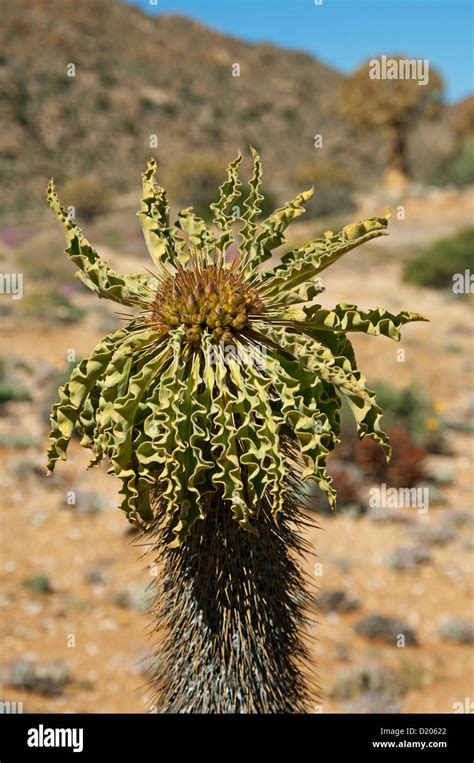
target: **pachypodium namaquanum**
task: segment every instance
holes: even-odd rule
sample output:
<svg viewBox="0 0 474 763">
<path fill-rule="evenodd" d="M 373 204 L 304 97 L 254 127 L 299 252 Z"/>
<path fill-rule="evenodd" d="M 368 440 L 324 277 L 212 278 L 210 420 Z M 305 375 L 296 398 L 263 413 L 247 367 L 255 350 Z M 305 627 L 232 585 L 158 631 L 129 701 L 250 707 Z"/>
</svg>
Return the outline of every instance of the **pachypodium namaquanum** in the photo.
<svg viewBox="0 0 474 763">
<path fill-rule="evenodd" d="M 253 172 L 239 213 L 241 154 L 229 164 L 217 201 L 211 205 L 213 224 L 209 225 L 187 207 L 172 225 L 166 191 L 156 183 L 156 163 L 152 159 L 143 175 L 143 196 L 139 215 L 154 271 L 123 276 L 110 269 L 61 206 L 52 181 L 48 189 L 49 203 L 67 231 L 67 255 L 79 269 L 77 275 L 97 295 L 135 310 L 120 329 L 108 335 L 76 366 L 53 408 L 48 469 L 65 456 L 74 428 L 81 434 L 81 445 L 92 450 L 91 466 L 104 461 L 121 481 L 122 510 L 147 536 L 161 569 L 154 607 L 160 643 L 150 678 L 159 712 L 305 712 L 312 691 L 305 631 L 309 598 L 300 556 L 306 549 L 305 481 L 315 480 L 334 507 L 335 497 L 325 460 L 341 438 L 340 408 L 345 399 L 355 415 L 359 437 L 371 437 L 390 455 L 389 441 L 380 427 L 381 411 L 357 366 L 348 333 L 359 332 L 399 339 L 401 325 L 423 318 L 411 312 L 392 313 L 380 308 L 361 310 L 351 304 L 339 304 L 331 311 L 314 302 L 322 288 L 319 275 L 347 252 L 387 232 L 388 217 L 371 218 L 317 238 L 271 262 L 273 250 L 285 243 L 285 230 L 302 212 L 313 191 L 304 191 L 260 223 L 262 166 L 259 155 L 253 150 Z"/>
</svg>

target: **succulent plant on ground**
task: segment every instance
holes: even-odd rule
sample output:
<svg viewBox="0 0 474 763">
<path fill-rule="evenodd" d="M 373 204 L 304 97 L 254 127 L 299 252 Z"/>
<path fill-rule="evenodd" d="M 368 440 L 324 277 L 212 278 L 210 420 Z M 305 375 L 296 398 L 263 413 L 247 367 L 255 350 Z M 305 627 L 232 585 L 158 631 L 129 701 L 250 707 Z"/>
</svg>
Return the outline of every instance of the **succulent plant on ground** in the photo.
<svg viewBox="0 0 474 763">
<path fill-rule="evenodd" d="M 335 494 L 325 468 L 326 458 L 340 440 L 340 402 L 346 398 L 356 418 L 359 436 L 375 439 L 389 455 L 389 441 L 379 426 L 381 411 L 356 364 L 348 332 L 357 331 L 399 339 L 399 327 L 422 316 L 404 311 L 395 316 L 383 309 L 361 310 L 347 303 L 328 311 L 312 301 L 322 289 L 317 276 L 352 248 L 386 233 L 387 217 L 373 218 L 329 233 L 285 254 L 277 264 L 270 262 L 274 249 L 285 243 L 284 229 L 304 212 L 304 204 L 314 192 L 305 191 L 259 224 L 262 170 L 259 155 L 253 150 L 254 170 L 241 211 L 238 206 L 240 153 L 230 165 L 218 199 L 211 207 L 215 225 L 210 227 L 187 207 L 171 225 L 166 192 L 155 183 L 156 165 L 152 159 L 143 175 L 143 198 L 139 215 L 155 272 L 122 276 L 108 267 L 60 205 L 52 182 L 49 187 L 48 200 L 67 231 L 67 255 L 79 268 L 78 276 L 99 296 L 137 310 L 121 329 L 107 336 L 72 373 L 53 409 L 49 466 L 64 458 L 74 427 L 82 434 L 81 444 L 93 451 L 92 466 L 105 460 L 122 482 L 122 511 L 147 533 L 163 568 L 155 612 L 161 640 L 153 681 L 160 712 L 304 712 L 310 695 L 303 668 L 307 655 L 302 629 L 309 600 L 297 555 L 305 549 L 302 481 L 314 480 L 334 504 Z"/>
</svg>

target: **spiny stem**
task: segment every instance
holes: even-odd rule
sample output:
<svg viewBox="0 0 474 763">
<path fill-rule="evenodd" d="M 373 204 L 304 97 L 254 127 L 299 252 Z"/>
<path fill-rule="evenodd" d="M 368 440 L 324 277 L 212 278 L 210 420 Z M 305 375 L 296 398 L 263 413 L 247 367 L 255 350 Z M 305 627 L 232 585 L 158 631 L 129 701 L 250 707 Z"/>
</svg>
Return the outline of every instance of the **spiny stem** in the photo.
<svg viewBox="0 0 474 763">
<path fill-rule="evenodd" d="M 152 532 L 153 551 L 162 567 L 161 584 L 153 613 L 156 630 L 161 640 L 150 679 L 154 695 L 152 701 L 160 713 L 301 713 L 306 711 L 315 689 L 308 666 L 308 654 L 302 631 L 308 623 L 307 610 L 310 600 L 298 557 L 309 550 L 300 530 L 309 521 L 292 500 L 287 499 L 282 518 L 276 523 L 268 504 L 259 506 L 259 535 L 242 532 L 221 499 L 215 496 L 208 506 L 206 519 L 195 524 L 187 541 L 178 550 L 167 547 L 174 536 L 168 525 L 158 520 Z"/>
</svg>

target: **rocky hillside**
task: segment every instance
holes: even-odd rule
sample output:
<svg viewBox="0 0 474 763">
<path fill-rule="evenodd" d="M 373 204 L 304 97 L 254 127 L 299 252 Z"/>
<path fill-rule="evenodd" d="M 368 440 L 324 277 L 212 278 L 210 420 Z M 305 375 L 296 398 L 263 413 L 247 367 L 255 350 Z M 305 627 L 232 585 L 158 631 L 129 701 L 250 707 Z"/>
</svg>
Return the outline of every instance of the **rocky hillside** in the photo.
<svg viewBox="0 0 474 763">
<path fill-rule="evenodd" d="M 0 122 L 6 126 L 0 137 L 0 203 L 3 210 L 35 207 L 43 202 L 45 184 L 52 173 L 59 181 L 99 172 L 115 193 L 127 190 L 137 184 L 137 169 L 152 152 L 160 159 L 164 175 L 179 158 L 204 152 L 224 161 L 251 143 L 262 151 L 268 178 L 277 197 L 296 188 L 295 175 L 299 167 L 322 157 L 362 181 L 377 176 L 383 163 L 385 146 L 380 136 L 355 137 L 339 115 L 341 74 L 307 54 L 279 49 L 271 45 L 252 45 L 222 35 L 178 15 L 153 18 L 116 0 L 23 0 L 0 0 Z M 315 150 L 314 135 L 323 135 L 323 149 Z M 154 136 L 158 137 L 158 149 L 153 146 Z"/>
<path fill-rule="evenodd" d="M 347 148 L 351 142 L 342 121 L 335 118 L 342 75 L 310 56 L 265 45 L 251 45 L 223 36 L 185 18 L 173 16 L 153 18 L 127 5 L 106 0 L 21 0 L 17 3 L 0 0 L 1 27 L 0 36 L 0 88 L 2 92 L 1 121 L 9 127 L 0 138 L 2 205 L 21 202 L 26 190 L 31 204 L 42 199 L 46 180 L 53 173 L 59 180 L 99 170 L 118 191 L 137 181 L 137 169 L 154 150 L 165 167 L 184 154 L 212 151 L 227 158 L 250 143 L 263 149 L 266 169 L 275 184 L 288 185 L 296 164 L 315 159 L 314 134 L 323 134 L 325 157 L 337 158 L 359 173 L 367 167 L 373 140 Z M 149 148 L 152 135 L 158 135 L 158 150 Z M 233 76 L 233 64 L 240 65 L 240 76 Z"/>
</svg>

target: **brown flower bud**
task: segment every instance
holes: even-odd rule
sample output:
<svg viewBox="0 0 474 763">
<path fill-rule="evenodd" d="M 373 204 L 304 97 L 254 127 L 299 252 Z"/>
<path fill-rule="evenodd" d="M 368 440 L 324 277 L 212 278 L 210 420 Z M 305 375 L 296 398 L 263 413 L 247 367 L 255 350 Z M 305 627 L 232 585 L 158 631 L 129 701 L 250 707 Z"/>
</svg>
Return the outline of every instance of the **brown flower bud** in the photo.
<svg viewBox="0 0 474 763">
<path fill-rule="evenodd" d="M 198 302 L 194 294 L 191 293 L 188 298 L 187 303 L 187 305 L 190 309 L 195 310 L 198 308 Z"/>
</svg>

